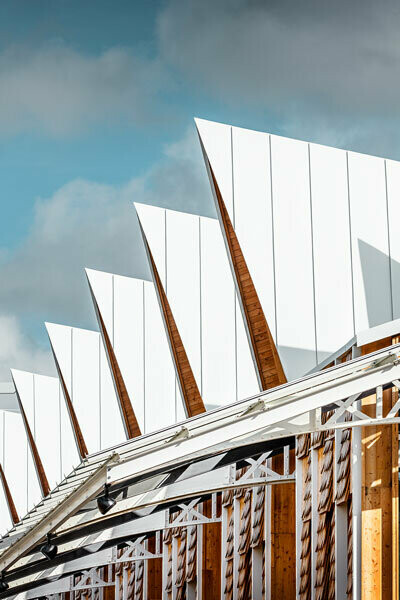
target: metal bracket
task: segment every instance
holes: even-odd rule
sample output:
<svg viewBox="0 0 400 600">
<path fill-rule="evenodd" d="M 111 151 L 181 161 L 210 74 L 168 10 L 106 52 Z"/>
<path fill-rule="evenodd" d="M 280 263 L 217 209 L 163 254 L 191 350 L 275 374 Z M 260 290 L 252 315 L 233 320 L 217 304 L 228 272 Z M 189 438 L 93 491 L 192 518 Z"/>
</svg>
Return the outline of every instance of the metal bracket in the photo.
<svg viewBox="0 0 400 600">
<path fill-rule="evenodd" d="M 113 563 L 119 563 L 132 562 L 140 560 L 146 560 L 163 557 L 160 551 L 160 532 L 156 531 L 156 552 L 154 553 L 150 552 L 145 546 L 145 535 L 132 542 L 127 540 L 123 553 L 118 557 L 117 548 L 113 548 Z"/>
<path fill-rule="evenodd" d="M 98 567 L 94 567 L 81 573 L 79 582 L 75 585 L 75 575 L 72 575 L 70 579 L 71 584 L 70 591 L 76 591 L 95 588 L 114 586 L 115 582 L 112 581 L 108 582 L 104 581 L 98 574 Z"/>
</svg>

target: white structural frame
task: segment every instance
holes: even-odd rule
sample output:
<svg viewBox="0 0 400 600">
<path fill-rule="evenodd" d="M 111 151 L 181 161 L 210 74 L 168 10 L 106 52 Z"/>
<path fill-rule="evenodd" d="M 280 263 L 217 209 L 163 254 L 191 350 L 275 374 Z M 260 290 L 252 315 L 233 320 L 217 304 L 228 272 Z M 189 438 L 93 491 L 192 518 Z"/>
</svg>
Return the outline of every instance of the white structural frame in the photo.
<svg viewBox="0 0 400 600">
<path fill-rule="evenodd" d="M 72 518 L 77 509 L 100 492 L 105 482 L 116 483 L 140 475 L 150 475 L 154 469 L 165 469 L 177 463 L 177 459 L 187 462 L 260 440 L 277 439 L 296 433 L 305 433 L 333 427 L 321 425 L 320 416 L 321 409 L 332 405 L 343 406 L 343 398 L 354 396 L 354 402 L 358 402 L 359 395 L 381 386 L 398 384 L 400 377 L 399 353 L 400 343 L 384 350 L 341 364 L 323 372 L 283 386 L 242 402 L 188 420 L 184 423 L 189 434 L 176 442 L 176 427 L 142 437 L 120 446 L 118 455 L 111 451 L 105 458 L 103 453 L 89 457 L 88 463 L 100 464 L 71 494 L 67 494 L 55 508 L 43 514 L 42 518 L 4 550 L 0 557 L 0 572 L 8 568 L 31 550 L 50 531 L 69 530 L 68 519 Z M 360 418 L 350 425 L 356 428 L 360 426 L 399 423 L 400 418 L 393 416 L 392 412 L 386 417 L 371 419 Z M 333 423 L 334 428 L 348 427 L 350 422 Z M 347 404 L 347 409 L 358 415 L 358 408 Z M 266 405 L 260 405 L 261 399 Z"/>
</svg>

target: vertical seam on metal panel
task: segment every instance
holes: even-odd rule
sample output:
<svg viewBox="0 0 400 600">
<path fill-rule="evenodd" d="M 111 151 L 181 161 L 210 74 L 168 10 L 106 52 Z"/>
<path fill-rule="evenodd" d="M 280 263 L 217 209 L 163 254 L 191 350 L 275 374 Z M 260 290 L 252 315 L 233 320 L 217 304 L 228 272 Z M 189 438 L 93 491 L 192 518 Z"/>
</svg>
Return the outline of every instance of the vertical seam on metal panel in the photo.
<svg viewBox="0 0 400 600">
<path fill-rule="evenodd" d="M 70 331 L 70 370 L 71 390 L 71 401 L 73 404 L 74 400 L 73 377 L 73 329 L 71 326 Z"/>
<path fill-rule="evenodd" d="M 164 210 L 164 268 L 165 272 L 164 276 L 165 294 L 167 295 L 168 288 L 167 271 L 167 214 L 165 208 Z"/>
<path fill-rule="evenodd" d="M 32 374 L 32 383 L 33 403 L 33 434 L 35 442 L 36 442 L 36 406 L 35 387 L 35 376 L 36 375 Z"/>
<path fill-rule="evenodd" d="M 318 352 L 317 329 L 317 322 L 316 299 L 316 289 L 315 276 L 314 253 L 313 221 L 312 196 L 311 171 L 311 147 L 309 142 L 308 144 L 308 164 L 309 186 L 310 219 L 311 233 L 311 248 L 312 270 L 313 289 L 313 293 L 314 333 L 315 351 L 315 355 L 316 365 L 318 364 Z"/>
<path fill-rule="evenodd" d="M 387 227 L 388 244 L 389 266 L 389 277 L 390 291 L 391 313 L 391 319 L 394 319 L 393 294 L 392 268 L 391 250 L 390 235 L 390 231 L 389 208 L 388 192 L 387 171 L 387 162 L 385 158 L 384 161 L 385 186 L 386 202 Z"/>
<path fill-rule="evenodd" d="M 346 161 L 347 183 L 348 211 L 349 223 L 349 230 L 350 252 L 350 263 L 351 271 L 352 293 L 352 300 L 353 322 L 353 332 L 355 336 L 356 330 L 355 308 L 354 285 L 353 255 L 352 233 L 351 218 L 351 212 L 350 189 L 349 162 L 348 150 L 346 151 Z"/>
<path fill-rule="evenodd" d="M 199 239 L 199 277 L 200 307 L 200 318 L 199 322 L 200 330 L 200 394 L 203 395 L 203 322 L 202 313 L 203 309 L 202 296 L 202 287 L 203 283 L 202 276 L 202 260 L 201 253 L 202 249 L 201 240 L 201 220 L 200 215 L 198 219 Z"/>
<path fill-rule="evenodd" d="M 235 390 L 236 400 L 238 400 L 238 349 L 237 326 L 236 296 L 236 286 L 234 283 L 233 288 L 233 298 L 234 320 L 235 347 L 234 349 L 235 363 Z M 234 174 L 234 161 L 233 138 L 233 127 L 230 127 L 231 139 L 231 176 L 232 198 L 232 208 L 233 226 L 235 230 L 236 219 L 235 216 L 235 197 Z"/>
<path fill-rule="evenodd" d="M 99 449 L 103 448 L 102 447 L 102 408 L 101 403 L 102 399 L 101 386 L 101 336 L 99 333 L 98 338 L 98 355 L 99 377 L 98 383 L 99 387 Z"/>
<path fill-rule="evenodd" d="M 145 302 L 145 283 L 143 280 L 142 285 L 142 297 L 143 319 L 143 412 L 144 418 L 143 433 L 146 433 L 146 363 L 145 359 L 146 347 L 146 329 L 145 325 L 146 325 L 145 321 L 146 317 Z"/>
<path fill-rule="evenodd" d="M 114 273 L 112 276 L 112 344 L 114 350 L 115 344 L 115 290 Z"/>
<path fill-rule="evenodd" d="M 60 468 L 59 475 L 61 481 L 63 468 L 63 463 L 62 448 L 63 444 L 62 427 L 61 401 L 60 388 L 60 383 L 58 380 L 58 403 L 59 421 L 59 425 L 60 447 L 59 453 L 60 459 Z"/>
<path fill-rule="evenodd" d="M 273 276 L 274 280 L 273 282 L 274 296 L 274 308 L 275 316 L 274 314 L 275 326 L 275 342 L 278 347 L 278 332 L 277 309 L 276 270 L 275 247 L 274 217 L 273 189 L 273 183 L 272 160 L 272 138 L 269 134 L 269 149 L 270 185 L 271 207 L 271 221 L 272 243 L 273 272 Z"/>
</svg>

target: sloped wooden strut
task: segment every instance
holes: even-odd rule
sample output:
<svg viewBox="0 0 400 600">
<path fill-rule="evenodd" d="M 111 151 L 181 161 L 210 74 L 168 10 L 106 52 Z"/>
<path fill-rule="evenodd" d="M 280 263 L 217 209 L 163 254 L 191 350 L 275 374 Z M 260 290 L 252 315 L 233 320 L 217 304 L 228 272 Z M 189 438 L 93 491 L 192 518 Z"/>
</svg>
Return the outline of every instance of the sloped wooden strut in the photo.
<svg viewBox="0 0 400 600">
<path fill-rule="evenodd" d="M 37 473 L 42 494 L 43 497 L 47 496 L 50 492 L 50 489 L 43 465 L 33 436 L 20 398 L 17 391 L 16 394 L 19 406 L 30 448 L 35 467 Z"/>
<path fill-rule="evenodd" d="M 134 438 L 141 435 L 141 431 L 125 384 L 123 377 L 116 358 L 115 353 L 106 328 L 98 305 L 93 295 L 96 310 L 105 345 L 106 350 L 114 381 L 119 401 L 127 435 L 129 439 Z"/>
<path fill-rule="evenodd" d="M 160 302 L 172 353 L 187 414 L 189 418 L 196 415 L 204 413 L 206 411 L 203 400 L 201 396 L 190 364 L 182 341 L 166 295 L 147 241 L 144 235 L 146 246 L 154 279 L 155 284 Z"/>
<path fill-rule="evenodd" d="M 11 517 L 13 524 L 17 524 L 20 520 L 13 500 L 10 489 L 8 485 L 4 471 L 0 463 L 0 478 L 5 495 L 8 507 Z"/>
<path fill-rule="evenodd" d="M 262 389 L 266 390 L 287 382 L 277 349 L 272 336 L 242 251 L 234 229 L 210 164 L 209 165 L 210 171 L 214 187 L 220 215 L 231 260 L 249 335 Z"/>
<path fill-rule="evenodd" d="M 72 403 L 69 393 L 56 357 L 53 351 L 53 353 L 55 362 L 64 396 L 74 435 L 78 449 L 81 460 L 87 457 L 88 453 L 87 447 Z"/>
</svg>

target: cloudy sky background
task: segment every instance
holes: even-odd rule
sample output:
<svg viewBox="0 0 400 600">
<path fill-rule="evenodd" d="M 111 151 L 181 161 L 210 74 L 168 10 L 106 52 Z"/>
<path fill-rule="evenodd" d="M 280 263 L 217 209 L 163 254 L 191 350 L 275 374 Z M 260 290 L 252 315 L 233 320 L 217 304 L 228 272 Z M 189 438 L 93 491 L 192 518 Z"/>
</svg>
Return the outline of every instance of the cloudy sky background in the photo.
<svg viewBox="0 0 400 600">
<path fill-rule="evenodd" d="M 193 123 L 194 116 L 384 156 L 400 160 L 399 122 L 400 90 L 400 5 L 393 0 L 380 4 L 369 0 L 345 2 L 270 0 L 145 0 L 2 0 L 0 7 L 0 188 L 2 215 L 0 229 L 0 381 L 9 380 L 9 367 L 53 373 L 43 320 L 95 329 L 95 322 L 83 270 L 84 266 L 145 278 L 148 274 L 132 201 L 139 201 L 206 215 L 215 215 Z"/>
</svg>

